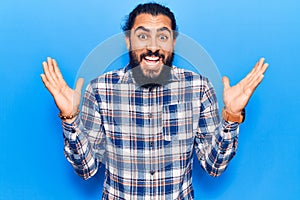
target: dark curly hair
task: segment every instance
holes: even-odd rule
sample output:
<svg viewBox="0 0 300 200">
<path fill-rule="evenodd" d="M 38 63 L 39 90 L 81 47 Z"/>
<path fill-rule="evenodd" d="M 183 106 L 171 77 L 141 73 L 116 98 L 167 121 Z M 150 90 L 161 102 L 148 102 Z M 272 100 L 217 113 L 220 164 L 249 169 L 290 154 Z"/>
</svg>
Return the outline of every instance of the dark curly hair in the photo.
<svg viewBox="0 0 300 200">
<path fill-rule="evenodd" d="M 132 28 L 136 18 L 139 14 L 150 14 L 154 16 L 156 16 L 160 14 L 167 16 L 171 21 L 172 24 L 171 24 L 173 32 L 174 32 L 174 37 L 176 38 L 178 34 L 177 32 L 178 30 L 178 26 L 177 28 L 175 17 L 173 13 L 169 8 L 164 6 L 157 3 L 147 3 L 143 4 L 139 4 L 135 9 L 134 8 L 131 12 L 127 17 L 126 21 L 123 27 L 122 28 L 127 37 L 129 33 L 129 32 Z"/>
</svg>

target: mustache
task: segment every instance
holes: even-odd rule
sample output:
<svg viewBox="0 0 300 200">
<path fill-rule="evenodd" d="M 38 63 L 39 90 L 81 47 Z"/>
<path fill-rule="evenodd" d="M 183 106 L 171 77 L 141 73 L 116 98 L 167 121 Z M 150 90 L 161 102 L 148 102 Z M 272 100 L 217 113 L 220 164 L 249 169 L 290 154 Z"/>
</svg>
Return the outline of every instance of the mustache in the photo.
<svg viewBox="0 0 300 200">
<path fill-rule="evenodd" d="M 152 56 L 158 57 L 163 59 L 162 60 L 166 59 L 165 58 L 165 55 L 159 52 L 159 50 L 158 50 L 154 52 L 153 52 L 149 50 L 146 50 L 148 51 L 140 55 L 140 60 L 141 60 L 147 56 L 151 57 Z"/>
</svg>

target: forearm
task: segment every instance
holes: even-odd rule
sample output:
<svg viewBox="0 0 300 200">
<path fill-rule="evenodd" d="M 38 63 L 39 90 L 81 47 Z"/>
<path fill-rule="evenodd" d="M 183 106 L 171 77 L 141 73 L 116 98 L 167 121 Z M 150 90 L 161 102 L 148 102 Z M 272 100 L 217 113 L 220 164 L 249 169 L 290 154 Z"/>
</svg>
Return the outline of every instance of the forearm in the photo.
<svg viewBox="0 0 300 200">
<path fill-rule="evenodd" d="M 222 125 L 216 128 L 215 132 L 212 136 L 210 144 L 208 147 L 204 157 L 200 160 L 203 167 L 209 175 L 214 176 L 218 176 L 222 174 L 225 170 L 231 159 L 235 156 L 237 148 L 238 140 L 238 136 L 239 128 L 238 123 L 230 123 L 222 120 Z"/>
<path fill-rule="evenodd" d="M 93 150 L 86 134 L 82 131 L 83 129 L 82 124 L 79 118 L 77 118 L 70 124 L 63 122 L 64 144 L 64 152 L 67 159 L 71 164 L 78 175 L 85 179 L 92 177 L 97 171 L 98 167 L 98 163 L 95 157 Z"/>
<path fill-rule="evenodd" d="M 238 139 L 239 124 L 235 122 L 232 123 L 224 120 L 223 115 L 220 119 L 218 105 L 214 89 L 208 80 L 205 81 L 201 84 L 205 86 L 200 99 L 199 108 L 200 112 L 198 124 L 198 129 L 196 135 L 195 141 L 196 147 L 196 152 L 201 165 L 209 175 L 214 176 L 219 176 L 226 168 L 229 162 L 234 156 L 236 152 Z"/>
</svg>

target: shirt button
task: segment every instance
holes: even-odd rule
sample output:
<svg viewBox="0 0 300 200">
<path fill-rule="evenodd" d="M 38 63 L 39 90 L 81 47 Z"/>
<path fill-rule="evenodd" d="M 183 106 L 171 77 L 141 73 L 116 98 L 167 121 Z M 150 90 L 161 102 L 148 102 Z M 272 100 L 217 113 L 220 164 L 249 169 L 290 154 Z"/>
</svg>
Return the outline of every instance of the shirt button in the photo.
<svg viewBox="0 0 300 200">
<path fill-rule="evenodd" d="M 153 114 L 152 116 L 152 113 L 149 113 L 148 117 L 151 118 L 152 118 Z"/>
<path fill-rule="evenodd" d="M 153 171 L 152 169 L 150 172 L 151 175 L 154 175 L 155 173 L 154 169 Z"/>
<path fill-rule="evenodd" d="M 150 143 L 151 148 L 152 146 L 153 148 L 154 143 L 152 140 Z"/>
</svg>

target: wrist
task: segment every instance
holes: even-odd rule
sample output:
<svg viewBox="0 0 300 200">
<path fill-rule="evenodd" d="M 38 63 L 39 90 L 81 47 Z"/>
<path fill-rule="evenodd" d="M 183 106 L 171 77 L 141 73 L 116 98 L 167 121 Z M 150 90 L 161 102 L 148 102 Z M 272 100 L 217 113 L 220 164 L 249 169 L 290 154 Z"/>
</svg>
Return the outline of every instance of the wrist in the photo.
<svg viewBox="0 0 300 200">
<path fill-rule="evenodd" d="M 73 114 L 65 114 L 61 112 L 58 114 L 59 118 L 64 121 L 68 123 L 74 121 L 75 117 L 80 113 L 80 111 L 78 107 L 77 109 L 74 113 L 73 111 Z"/>
<path fill-rule="evenodd" d="M 225 109 L 230 115 L 237 116 L 241 115 L 244 109 L 240 110 L 233 110 L 230 106 L 226 106 L 226 104 L 223 109 Z"/>
<path fill-rule="evenodd" d="M 225 108 L 223 108 L 222 112 L 222 116 L 225 121 L 234 122 L 240 123 L 244 122 L 245 118 L 245 109 L 241 110 L 243 111 L 232 113 L 234 112 L 232 112 Z"/>
</svg>

